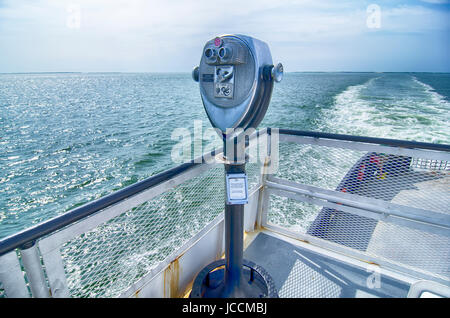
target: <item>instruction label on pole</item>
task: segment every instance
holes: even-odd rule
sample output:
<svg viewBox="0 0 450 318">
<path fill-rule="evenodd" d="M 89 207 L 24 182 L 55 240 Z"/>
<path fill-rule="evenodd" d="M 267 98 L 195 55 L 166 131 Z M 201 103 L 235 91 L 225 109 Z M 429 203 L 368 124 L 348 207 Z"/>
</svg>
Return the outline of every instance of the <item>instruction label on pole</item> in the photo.
<svg viewBox="0 0 450 318">
<path fill-rule="evenodd" d="M 248 191 L 247 178 L 246 174 L 241 173 L 237 174 L 236 173 L 232 174 L 227 174 L 226 177 L 227 202 L 227 204 L 248 204 Z"/>
</svg>

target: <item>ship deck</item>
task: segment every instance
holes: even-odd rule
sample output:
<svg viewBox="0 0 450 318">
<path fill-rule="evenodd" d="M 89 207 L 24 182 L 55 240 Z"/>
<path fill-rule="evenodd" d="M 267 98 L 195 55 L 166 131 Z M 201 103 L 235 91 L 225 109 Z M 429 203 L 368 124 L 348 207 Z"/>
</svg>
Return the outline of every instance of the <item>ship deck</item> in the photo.
<svg viewBox="0 0 450 318">
<path fill-rule="evenodd" d="M 244 258 L 256 264 L 271 275 L 280 298 L 450 297 L 450 213 L 449 209 L 450 145 L 429 144 L 416 142 L 310 132 L 271 129 L 258 131 L 250 137 L 263 145 L 264 161 L 250 162 L 245 166 L 248 177 L 248 201 L 243 212 Z M 192 161 L 170 169 L 0 240 L 0 297 L 184 297 L 201 269 L 223 257 L 225 251 L 224 184 L 223 162 L 208 159 L 222 157 L 220 149 Z"/>
<path fill-rule="evenodd" d="M 355 260 L 324 249 L 318 249 L 305 242 L 294 239 L 269 231 L 263 231 L 256 234 L 244 253 L 244 258 L 258 264 L 267 270 L 271 275 L 279 294 L 279 298 L 373 298 L 406 297 L 411 286 L 416 280 L 410 277 L 382 270 L 377 265 Z"/>
</svg>

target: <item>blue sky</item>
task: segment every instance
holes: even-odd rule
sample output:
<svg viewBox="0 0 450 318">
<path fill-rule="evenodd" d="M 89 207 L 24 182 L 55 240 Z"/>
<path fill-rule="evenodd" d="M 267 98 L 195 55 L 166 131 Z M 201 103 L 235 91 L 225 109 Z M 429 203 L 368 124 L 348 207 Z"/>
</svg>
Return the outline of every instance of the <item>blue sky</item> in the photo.
<svg viewBox="0 0 450 318">
<path fill-rule="evenodd" d="M 228 0 L 224 2 L 197 0 L 161 0 L 155 1 L 129 0 L 0 0 L 0 72 L 46 72 L 69 71 L 94 72 L 188 72 L 199 62 L 201 50 L 205 41 L 217 35 L 229 33 L 238 33 L 251 35 L 267 42 L 271 48 L 274 62 L 282 61 L 286 71 L 417 71 L 450 72 L 450 0 L 395 0 L 387 1 L 339 0 L 295 0 L 287 1 L 249 0 Z"/>
</svg>

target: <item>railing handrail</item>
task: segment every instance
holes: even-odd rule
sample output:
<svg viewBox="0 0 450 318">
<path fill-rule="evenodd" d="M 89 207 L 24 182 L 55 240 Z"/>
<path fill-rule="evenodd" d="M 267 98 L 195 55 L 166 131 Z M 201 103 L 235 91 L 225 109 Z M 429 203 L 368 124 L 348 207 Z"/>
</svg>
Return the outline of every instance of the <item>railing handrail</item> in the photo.
<svg viewBox="0 0 450 318">
<path fill-rule="evenodd" d="M 195 159 L 172 168 L 138 182 L 93 201 L 71 210 L 63 214 L 42 222 L 32 227 L 28 228 L 4 238 L 0 240 L 0 257 L 16 248 L 32 246 L 35 240 L 46 235 L 61 229 L 68 225 L 91 215 L 101 210 L 150 188 L 191 169 L 197 165 L 205 163 L 207 155 L 214 156 L 222 150 L 217 149 L 201 157 L 201 161 Z"/>
<path fill-rule="evenodd" d="M 408 148 L 414 149 L 415 148 L 440 151 L 450 152 L 450 144 L 443 144 L 422 142 L 394 139 L 371 137 L 349 135 L 341 134 L 327 133 L 311 131 L 305 131 L 286 129 L 279 129 L 279 134 L 299 136 L 307 137 L 322 138 L 346 141 L 350 141 L 383 145 L 388 146 Z"/>
<path fill-rule="evenodd" d="M 180 174 L 200 164 L 199 160 L 195 159 L 191 161 L 162 172 L 124 188 L 55 217 L 23 230 L 0 240 L 0 257 L 16 248 L 25 247 L 33 244 L 35 240 L 39 238 L 63 228 L 68 225 L 93 214 L 118 202 L 133 196 Z M 309 137 L 378 144 L 397 147 L 414 148 L 450 152 L 450 145 L 390 139 L 348 135 L 285 129 L 278 129 L 279 134 Z M 214 156 L 223 150 L 217 149 L 203 156 L 201 163 L 205 162 L 205 158 Z M 272 132 L 272 128 L 267 128 L 267 132 L 270 136 Z M 264 129 L 257 131 L 256 135 L 260 135 Z"/>
</svg>

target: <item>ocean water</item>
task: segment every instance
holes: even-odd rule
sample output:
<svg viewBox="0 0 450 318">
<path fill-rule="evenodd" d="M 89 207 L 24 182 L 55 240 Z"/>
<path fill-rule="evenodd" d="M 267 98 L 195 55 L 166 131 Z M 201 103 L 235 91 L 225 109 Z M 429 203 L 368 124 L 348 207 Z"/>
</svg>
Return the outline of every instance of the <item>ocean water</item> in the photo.
<svg viewBox="0 0 450 318">
<path fill-rule="evenodd" d="M 171 135 L 175 128 L 186 128 L 193 132 L 195 120 L 201 120 L 205 129 L 210 126 L 202 105 L 197 85 L 188 73 L 155 74 L 147 73 L 58 73 L 54 74 L 0 74 L 0 238 L 7 236 L 174 166 L 179 165 L 171 160 L 171 149 L 178 141 L 172 140 Z M 273 127 L 319 131 L 450 144 L 450 73 L 287 73 L 282 82 L 275 86 L 270 107 L 260 127 Z"/>
</svg>

